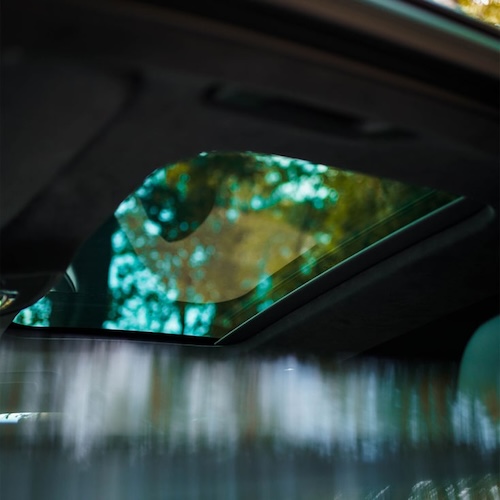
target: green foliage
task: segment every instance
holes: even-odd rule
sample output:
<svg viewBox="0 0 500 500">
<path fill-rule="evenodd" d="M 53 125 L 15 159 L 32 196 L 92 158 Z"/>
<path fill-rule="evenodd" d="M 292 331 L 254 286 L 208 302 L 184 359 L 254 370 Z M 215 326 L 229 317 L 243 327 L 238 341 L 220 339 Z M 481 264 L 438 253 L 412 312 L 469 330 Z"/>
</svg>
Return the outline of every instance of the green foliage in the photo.
<svg viewBox="0 0 500 500">
<path fill-rule="evenodd" d="M 192 160 L 180 162 L 153 172 L 138 190 L 126 199 L 115 212 L 116 220 L 108 222 L 82 249 L 74 267 L 80 267 L 81 292 L 67 303 L 72 309 L 69 314 L 52 314 L 51 325 L 76 326 L 101 325 L 105 328 L 220 337 L 309 281 L 365 248 L 450 201 L 452 197 L 423 188 L 418 188 L 295 159 L 272 155 L 215 152 L 201 154 Z M 38 304 L 17 318 L 26 324 L 48 324 L 50 311 Z M 107 283 L 97 274 L 109 272 Z M 57 312 L 69 306 L 58 303 Z M 110 245 L 109 250 L 103 252 L 103 245 Z M 59 299 L 54 295 L 50 299 L 57 303 Z M 39 318 L 42 309 L 48 314 Z"/>
<path fill-rule="evenodd" d="M 221 336 L 292 291 L 357 252 L 450 200 L 449 196 L 423 189 L 288 158 L 247 153 L 210 153 L 158 170 L 147 179 L 143 186 L 116 211 L 121 230 L 131 245 L 136 266 L 145 266 L 136 276 L 150 272 L 149 283 L 157 293 L 154 317 L 158 319 L 159 311 L 170 311 L 178 318 L 178 307 L 201 307 L 211 303 L 214 309 L 197 315 L 203 317 L 205 326 L 199 330 L 214 336 Z M 186 333 L 186 325 L 180 320 L 172 324 Z M 160 325 L 169 324 L 169 320 L 162 316 Z M 128 270 L 126 282 L 135 273 Z M 151 301 L 145 299 L 143 310 Z"/>
</svg>

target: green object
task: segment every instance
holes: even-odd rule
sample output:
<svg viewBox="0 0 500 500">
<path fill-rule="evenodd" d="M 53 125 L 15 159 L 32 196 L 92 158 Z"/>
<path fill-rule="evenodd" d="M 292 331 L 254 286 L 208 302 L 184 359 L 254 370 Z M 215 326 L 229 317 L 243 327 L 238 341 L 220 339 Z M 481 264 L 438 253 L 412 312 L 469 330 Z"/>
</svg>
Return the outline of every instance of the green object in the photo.
<svg viewBox="0 0 500 500">
<path fill-rule="evenodd" d="M 460 392 L 471 398 L 479 399 L 495 417 L 500 418 L 500 316 L 496 316 L 477 329 L 467 346 L 461 363 L 458 388 Z"/>
</svg>

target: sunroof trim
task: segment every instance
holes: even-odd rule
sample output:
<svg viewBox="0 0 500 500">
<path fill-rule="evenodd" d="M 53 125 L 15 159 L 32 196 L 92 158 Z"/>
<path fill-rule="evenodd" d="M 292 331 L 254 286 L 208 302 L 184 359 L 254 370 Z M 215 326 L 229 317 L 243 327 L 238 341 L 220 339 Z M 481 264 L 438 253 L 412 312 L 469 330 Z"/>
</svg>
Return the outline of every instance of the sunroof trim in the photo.
<svg viewBox="0 0 500 500">
<path fill-rule="evenodd" d="M 461 197 L 387 236 L 348 258 L 329 270 L 306 283 L 278 301 L 272 307 L 249 319 L 221 338 L 216 341 L 215 345 L 228 345 L 245 344 L 257 331 L 261 331 L 295 310 L 350 279 L 382 261 L 388 259 L 410 247 L 421 242 L 446 229 L 451 228 L 488 208 L 474 201 Z"/>
</svg>

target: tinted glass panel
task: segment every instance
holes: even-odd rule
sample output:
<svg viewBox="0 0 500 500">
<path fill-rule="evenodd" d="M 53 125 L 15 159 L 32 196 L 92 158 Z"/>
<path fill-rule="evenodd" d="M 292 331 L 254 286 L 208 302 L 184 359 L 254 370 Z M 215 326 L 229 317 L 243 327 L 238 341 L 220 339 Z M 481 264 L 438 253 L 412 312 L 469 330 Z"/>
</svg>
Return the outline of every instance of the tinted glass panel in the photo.
<svg viewBox="0 0 500 500">
<path fill-rule="evenodd" d="M 366 247 L 451 201 L 451 196 L 428 189 L 415 187 L 285 157 L 250 153 L 204 153 L 193 159 L 158 169 L 118 207 L 114 215 L 83 247 L 73 263 L 70 276 L 41 301 L 18 315 L 16 321 L 25 325 L 97 328 L 167 333 L 220 338 L 253 316 L 268 308 L 288 294 Z"/>
</svg>

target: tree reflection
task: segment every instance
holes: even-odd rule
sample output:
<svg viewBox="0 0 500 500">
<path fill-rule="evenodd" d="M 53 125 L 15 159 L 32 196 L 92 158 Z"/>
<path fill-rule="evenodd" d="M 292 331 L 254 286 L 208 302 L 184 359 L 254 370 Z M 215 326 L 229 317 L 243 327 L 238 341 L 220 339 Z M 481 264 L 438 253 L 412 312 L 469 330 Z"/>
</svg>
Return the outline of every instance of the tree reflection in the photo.
<svg viewBox="0 0 500 500">
<path fill-rule="evenodd" d="M 222 336 L 304 284 L 382 238 L 452 200 L 451 196 L 428 189 L 358 174 L 296 159 L 251 153 L 214 153 L 201 153 L 195 158 L 156 170 L 117 209 L 114 217 L 85 244 L 76 259 L 75 269 L 80 271 L 81 291 L 73 296 L 52 296 L 56 311 L 50 318 L 50 325 L 72 326 L 196 335 Z M 17 320 L 31 325 L 29 317 L 23 314 Z"/>
<path fill-rule="evenodd" d="M 210 153 L 160 169 L 153 173 L 135 193 L 122 203 L 116 212 L 119 228 L 113 235 L 114 255 L 111 262 L 109 284 L 113 299 L 107 328 L 113 328 L 220 336 L 255 314 L 269 307 L 283 296 L 332 266 L 443 202 L 444 198 L 434 199 L 430 191 L 288 158 L 247 153 Z"/>
</svg>

